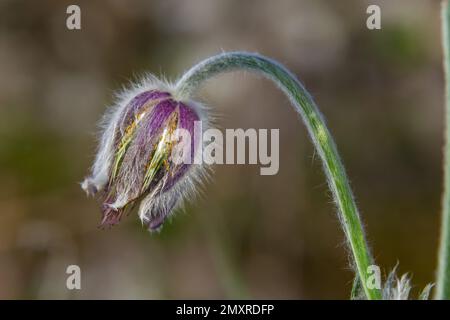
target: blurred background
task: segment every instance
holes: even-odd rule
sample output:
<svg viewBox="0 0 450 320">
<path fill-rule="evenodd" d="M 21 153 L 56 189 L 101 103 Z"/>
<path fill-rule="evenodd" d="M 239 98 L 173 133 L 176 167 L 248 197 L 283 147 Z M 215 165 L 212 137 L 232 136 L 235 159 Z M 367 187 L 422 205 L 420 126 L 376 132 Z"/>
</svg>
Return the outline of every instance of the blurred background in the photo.
<svg viewBox="0 0 450 320">
<path fill-rule="evenodd" d="M 276 176 L 259 176 L 259 165 L 216 166 L 212 181 L 206 184 L 202 195 L 155 235 L 145 231 L 134 212 L 111 230 L 97 229 L 100 219 L 99 203 L 86 197 L 79 186 L 95 157 L 97 122 L 113 98 L 113 92 L 133 78 L 148 72 L 174 79 L 197 61 L 224 50 L 246 50 L 267 55 L 282 62 L 304 82 L 323 112 L 334 135 L 353 186 L 374 256 L 385 274 L 398 263 L 399 273 L 411 272 L 415 292 L 434 280 L 439 224 L 443 114 L 443 76 L 441 68 L 439 1 L 404 0 L 368 1 L 267 0 L 241 1 L 176 0 L 154 1 L 42 1 L 0 0 L 0 299 L 34 299 L 127 298 L 140 299 L 185 298 L 285 298 L 316 299 L 349 298 L 353 274 L 348 266 L 348 254 L 322 170 L 305 130 L 286 98 L 269 82 L 244 73 L 229 74 L 213 80 L 201 90 L 201 99 L 214 108 L 220 128 L 280 128 L 280 170 Z M 71 4 L 80 5 L 82 30 L 72 32 L 66 28 L 66 7 Z M 379 4 L 382 16 L 382 30 L 366 29 L 367 5 Z M 72 264 L 80 265 L 82 290 L 66 289 L 66 267 Z"/>
</svg>

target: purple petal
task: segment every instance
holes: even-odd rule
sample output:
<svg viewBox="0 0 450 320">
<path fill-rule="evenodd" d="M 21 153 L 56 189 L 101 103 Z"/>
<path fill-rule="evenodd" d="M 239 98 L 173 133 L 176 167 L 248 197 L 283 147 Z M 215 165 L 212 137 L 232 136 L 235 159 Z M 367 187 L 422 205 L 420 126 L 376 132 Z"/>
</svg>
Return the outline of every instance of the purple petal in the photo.
<svg viewBox="0 0 450 320">
<path fill-rule="evenodd" d="M 159 140 L 162 132 L 167 125 L 167 122 L 176 109 L 177 103 L 170 99 L 159 102 L 149 114 L 145 115 L 137 129 L 134 137 L 124 156 L 115 182 L 117 194 L 126 193 L 128 198 L 132 200 L 136 199 L 141 196 L 142 192 L 141 188 L 147 166 L 150 160 L 151 155 Z M 151 185 L 154 186 L 157 181 Z"/>
<path fill-rule="evenodd" d="M 178 127 L 186 130 L 189 132 L 191 139 L 191 160 L 189 165 L 184 163 L 172 169 L 173 170 L 167 179 L 163 190 L 164 192 L 170 190 L 177 181 L 183 176 L 184 176 L 194 161 L 195 153 L 200 146 L 198 145 L 199 141 L 196 141 L 196 138 L 194 134 L 194 129 L 195 121 L 199 121 L 200 119 L 197 113 L 191 108 L 180 102 L 178 104 L 179 116 L 179 120 Z"/>
<path fill-rule="evenodd" d="M 140 113 L 145 107 L 148 103 L 155 102 L 160 100 L 169 98 L 171 96 L 170 93 L 160 91 L 153 90 L 149 91 L 146 91 L 138 95 L 131 100 L 126 107 L 123 114 L 122 119 L 120 126 L 120 132 L 123 134 L 128 126 L 134 121 L 136 115 Z"/>
</svg>

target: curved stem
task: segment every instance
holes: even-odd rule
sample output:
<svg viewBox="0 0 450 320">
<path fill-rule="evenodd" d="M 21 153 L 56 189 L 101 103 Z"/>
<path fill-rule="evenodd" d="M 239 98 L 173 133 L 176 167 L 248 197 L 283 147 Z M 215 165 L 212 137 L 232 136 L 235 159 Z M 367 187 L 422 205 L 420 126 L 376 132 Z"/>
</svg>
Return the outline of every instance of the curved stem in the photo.
<svg viewBox="0 0 450 320">
<path fill-rule="evenodd" d="M 446 114 L 445 135 L 444 158 L 444 188 L 442 202 L 442 217 L 441 232 L 437 279 L 436 294 L 436 299 L 450 299 L 450 126 L 450 81 L 449 77 L 450 71 L 450 55 L 449 51 L 450 39 L 450 9 L 446 0 L 442 4 L 441 18 L 442 20 L 442 36 L 444 59 L 443 63 L 444 67 L 446 91 Z"/>
<path fill-rule="evenodd" d="M 237 70 L 246 70 L 261 74 L 270 79 L 288 96 L 295 109 L 301 116 L 307 128 L 309 134 L 322 160 L 328 183 L 339 211 L 339 217 L 352 252 L 357 271 L 366 295 L 368 299 L 381 299 L 380 290 L 376 288 L 372 289 L 367 286 L 369 275 L 367 271 L 373 260 L 368 249 L 359 215 L 349 183 L 335 144 L 322 116 L 310 95 L 292 73 L 276 62 L 260 55 L 241 52 L 232 52 L 217 55 L 203 61 L 186 72 L 176 84 L 175 90 L 181 99 L 189 97 L 205 80 L 222 73 Z"/>
</svg>

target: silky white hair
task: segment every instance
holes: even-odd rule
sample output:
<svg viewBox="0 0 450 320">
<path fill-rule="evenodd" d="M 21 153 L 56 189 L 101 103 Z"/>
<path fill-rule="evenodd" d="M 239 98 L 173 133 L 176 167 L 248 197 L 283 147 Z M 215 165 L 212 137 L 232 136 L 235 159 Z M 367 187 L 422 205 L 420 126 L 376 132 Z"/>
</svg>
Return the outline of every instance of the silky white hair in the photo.
<svg viewBox="0 0 450 320">
<path fill-rule="evenodd" d="M 104 189 L 110 179 L 111 167 L 114 160 L 115 152 L 115 138 L 126 107 L 134 98 L 145 91 L 156 90 L 170 93 L 173 99 L 180 96 L 175 90 L 174 86 L 167 81 L 161 80 L 150 74 L 149 73 L 136 82 L 130 83 L 128 87 L 124 87 L 115 96 L 115 102 L 108 108 L 99 124 L 100 130 L 99 144 L 93 165 L 90 170 L 90 175 L 80 184 L 86 193 L 91 196 Z M 178 207 L 180 207 L 185 199 L 193 199 L 198 192 L 199 188 L 208 177 L 211 170 L 210 166 L 203 163 L 201 164 L 191 164 L 187 171 L 180 178 L 170 189 L 163 192 L 161 187 L 157 188 L 145 196 L 141 201 L 138 212 L 140 218 L 143 223 L 147 223 L 152 219 L 151 212 L 164 212 L 168 215 Z M 193 109 L 197 114 L 202 122 L 202 133 L 210 127 L 211 122 L 211 118 L 207 116 L 208 108 L 203 104 L 190 100 L 186 101 L 182 100 L 180 102 Z M 126 192 L 120 192 L 115 200 L 113 204 L 108 205 L 116 210 L 125 206 L 129 200 Z M 202 148 L 205 146 L 198 146 Z"/>
</svg>

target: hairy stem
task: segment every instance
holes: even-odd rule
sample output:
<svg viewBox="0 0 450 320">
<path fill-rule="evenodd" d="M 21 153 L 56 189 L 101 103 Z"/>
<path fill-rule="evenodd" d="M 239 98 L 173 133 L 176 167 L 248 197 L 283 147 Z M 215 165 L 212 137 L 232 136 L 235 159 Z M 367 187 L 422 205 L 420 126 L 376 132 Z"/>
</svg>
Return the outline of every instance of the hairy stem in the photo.
<svg viewBox="0 0 450 320">
<path fill-rule="evenodd" d="M 353 255 L 355 266 L 365 293 L 368 299 L 381 299 L 380 289 L 371 289 L 367 286 L 369 275 L 367 271 L 373 260 L 369 252 L 358 211 L 354 199 L 344 168 L 339 156 L 333 139 L 322 116 L 312 98 L 295 76 L 277 62 L 259 55 L 242 52 L 231 52 L 217 55 L 203 61 L 186 72 L 176 84 L 176 91 L 180 98 L 187 98 L 206 80 L 221 73 L 238 70 L 246 70 L 261 74 L 273 81 L 289 98 L 296 111 L 300 114 L 307 128 L 309 134 L 322 161 L 329 185 L 338 208 L 340 220 Z"/>
<path fill-rule="evenodd" d="M 438 261 L 438 267 L 436 299 L 450 299 L 450 81 L 449 77 L 450 73 L 450 55 L 449 51 L 450 41 L 450 10 L 447 1 L 443 1 L 441 10 L 442 27 L 443 59 L 445 77 L 446 103 L 445 114 L 446 112 L 444 159 L 444 188 L 442 202 L 442 219 L 441 230 L 440 247 Z"/>
</svg>

